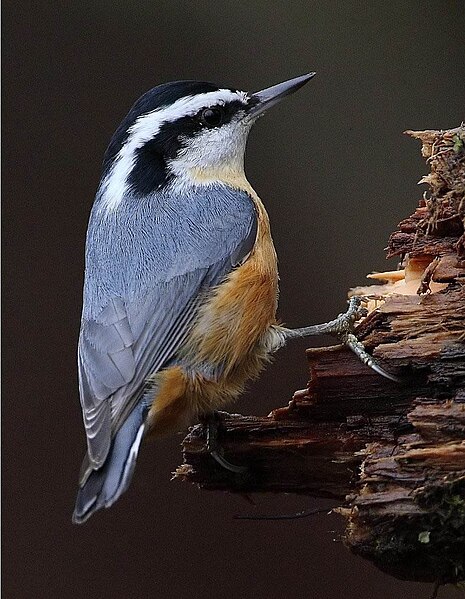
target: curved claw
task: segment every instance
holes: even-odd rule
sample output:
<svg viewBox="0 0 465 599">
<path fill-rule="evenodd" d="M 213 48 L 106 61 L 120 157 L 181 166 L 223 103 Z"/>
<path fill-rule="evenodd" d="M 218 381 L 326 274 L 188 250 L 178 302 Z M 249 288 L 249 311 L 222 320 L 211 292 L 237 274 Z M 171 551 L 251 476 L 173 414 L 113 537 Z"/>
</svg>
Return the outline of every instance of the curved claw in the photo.
<svg viewBox="0 0 465 599">
<path fill-rule="evenodd" d="M 378 364 L 372 360 L 366 364 L 373 370 L 382 376 L 394 382 L 399 383 L 403 382 L 403 379 L 393 374 L 388 372 L 385 370 Z"/>
<path fill-rule="evenodd" d="M 216 450 L 210 450 L 210 454 L 215 460 L 219 464 L 225 469 L 235 473 L 244 473 L 249 469 L 245 466 L 241 466 L 233 464 L 227 460 Z"/>
<path fill-rule="evenodd" d="M 206 443 L 208 451 L 215 461 L 225 469 L 235 473 L 244 473 L 249 469 L 245 466 L 241 466 L 233 464 L 224 458 L 222 449 L 218 441 L 218 430 L 221 422 L 220 413 L 216 411 L 206 417 L 207 435 Z"/>
<path fill-rule="evenodd" d="M 364 346 L 357 338 L 354 334 L 349 334 L 344 341 L 344 344 L 348 346 L 357 356 L 363 363 L 382 376 L 388 379 L 398 383 L 402 382 L 402 379 L 393 374 L 390 373 L 383 369 L 372 357 L 366 350 Z"/>
</svg>

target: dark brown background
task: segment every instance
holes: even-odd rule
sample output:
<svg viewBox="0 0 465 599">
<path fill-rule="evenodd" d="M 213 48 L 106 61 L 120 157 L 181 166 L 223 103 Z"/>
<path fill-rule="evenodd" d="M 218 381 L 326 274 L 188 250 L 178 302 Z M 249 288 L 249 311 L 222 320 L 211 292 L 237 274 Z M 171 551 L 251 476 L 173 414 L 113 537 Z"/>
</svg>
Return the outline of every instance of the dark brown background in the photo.
<svg viewBox="0 0 465 599">
<path fill-rule="evenodd" d="M 127 1 L 6 2 L 4 20 L 5 124 L 4 230 L 4 450 L 5 598 L 149 598 L 334 598 L 383 599 L 394 597 L 426 598 L 429 586 L 395 581 L 346 551 L 340 542 L 341 522 L 334 516 L 288 522 L 237 522 L 231 516 L 254 509 L 236 496 L 206 493 L 170 480 L 170 474 L 180 461 L 179 437 L 143 447 L 131 489 L 114 507 L 76 528 L 70 521 L 84 441 L 76 382 L 75 349 L 80 313 L 84 241 L 87 217 L 99 176 L 102 155 L 114 128 L 134 100 L 145 90 L 162 81 L 185 78 L 204 79 L 253 91 L 311 70 L 318 71 L 315 80 L 262 119 L 251 136 L 247 159 L 247 175 L 268 206 L 280 260 L 281 290 L 280 316 L 290 325 L 304 325 L 330 318 L 343 308 L 347 287 L 362 282 L 367 271 L 386 268 L 382 248 L 397 222 L 412 211 L 422 191 L 415 184 L 425 171 L 417 143 L 401 135 L 405 128 L 446 128 L 458 125 L 464 117 L 464 4 L 460 1 L 437 0 L 345 1 Z M 236 408 L 241 412 L 263 414 L 288 400 L 293 390 L 306 384 L 306 366 L 302 343 L 286 348 Z M 332 503 L 280 497 L 257 497 L 258 511 L 283 512 Z M 450 589 L 442 590 L 441 598 L 456 596 Z"/>
</svg>

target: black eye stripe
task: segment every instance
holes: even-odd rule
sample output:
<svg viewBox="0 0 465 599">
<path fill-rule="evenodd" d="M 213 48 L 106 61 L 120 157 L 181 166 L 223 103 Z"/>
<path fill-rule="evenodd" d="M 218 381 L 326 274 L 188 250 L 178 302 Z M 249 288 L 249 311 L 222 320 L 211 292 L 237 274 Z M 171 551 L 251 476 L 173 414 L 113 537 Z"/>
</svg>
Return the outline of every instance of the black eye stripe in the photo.
<svg viewBox="0 0 465 599">
<path fill-rule="evenodd" d="M 248 106 L 239 100 L 236 100 L 222 104 L 218 104 L 211 106 L 207 106 L 202 109 L 193 117 L 191 117 L 194 122 L 198 123 L 202 126 L 215 127 L 223 125 L 228 123 L 236 116 L 238 112 L 247 110 Z M 215 114 L 216 120 L 211 114 L 211 120 L 208 115 L 205 120 L 205 114 L 207 111 L 211 111 Z M 213 124 L 214 120 L 216 124 Z"/>
</svg>

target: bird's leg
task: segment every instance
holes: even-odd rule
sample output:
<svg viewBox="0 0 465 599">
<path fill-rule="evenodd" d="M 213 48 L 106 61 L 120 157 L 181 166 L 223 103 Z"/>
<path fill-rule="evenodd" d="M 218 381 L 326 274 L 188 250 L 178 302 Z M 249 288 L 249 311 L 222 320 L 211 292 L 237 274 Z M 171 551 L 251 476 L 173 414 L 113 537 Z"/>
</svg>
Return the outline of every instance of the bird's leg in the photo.
<svg viewBox="0 0 465 599">
<path fill-rule="evenodd" d="M 399 378 L 383 369 L 367 352 L 364 346 L 353 333 L 355 322 L 367 314 L 366 309 L 362 307 L 363 298 L 359 296 L 349 299 L 349 306 L 346 312 L 339 314 L 337 318 L 326 323 L 295 329 L 289 329 L 280 327 L 280 332 L 283 336 L 285 341 L 290 339 L 328 334 L 337 337 L 341 343 L 350 348 L 362 362 L 379 374 L 393 381 L 400 382 Z"/>
<path fill-rule="evenodd" d="M 224 451 L 218 440 L 218 433 L 221 426 L 222 426 L 220 412 L 215 411 L 202 419 L 207 428 L 207 449 L 210 454 L 215 460 L 219 464 L 225 469 L 235 473 L 243 473 L 247 471 L 247 467 L 233 464 L 224 458 Z"/>
</svg>

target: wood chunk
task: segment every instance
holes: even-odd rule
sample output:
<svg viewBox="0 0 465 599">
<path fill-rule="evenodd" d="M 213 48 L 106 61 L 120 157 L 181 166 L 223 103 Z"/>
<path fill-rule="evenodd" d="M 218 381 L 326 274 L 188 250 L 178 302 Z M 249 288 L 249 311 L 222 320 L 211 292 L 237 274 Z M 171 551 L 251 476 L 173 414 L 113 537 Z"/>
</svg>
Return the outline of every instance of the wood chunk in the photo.
<svg viewBox="0 0 465 599">
<path fill-rule="evenodd" d="M 424 196 L 414 214 L 403 220 L 388 241 L 387 256 L 402 256 L 402 270 L 378 275 L 386 284 L 354 288 L 350 295 L 375 295 L 369 304 L 369 314 L 357 326 L 356 335 L 385 369 L 402 376 L 402 385 L 383 378 L 363 364 L 345 347 L 337 346 L 307 350 L 310 380 L 307 393 L 295 397 L 286 406 L 275 408 L 268 417 L 227 415 L 220 438 L 227 460 L 249 466 L 246 474 L 235 474 L 220 467 L 206 451 L 206 430 L 201 424 L 192 428 L 183 443 L 184 464 L 177 469 L 175 476 L 205 488 L 240 492 L 290 492 L 312 496 L 337 498 L 342 504 L 336 511 L 347 520 L 345 543 L 353 552 L 375 563 L 379 568 L 399 578 L 440 583 L 465 581 L 465 134 L 464 126 L 447 131 L 407 132 L 423 142 L 422 153 L 432 171 L 421 180 L 430 186 L 430 194 Z"/>
<path fill-rule="evenodd" d="M 465 283 L 465 261 L 454 255 L 446 255 L 439 259 L 436 267 L 432 275 L 432 280 L 436 282 L 451 282 L 455 279 L 462 279 Z"/>
<path fill-rule="evenodd" d="M 414 233 L 406 233 L 398 231 L 391 235 L 388 244 L 387 258 L 409 254 L 410 257 L 427 256 L 434 257 L 438 255 L 444 255 L 456 252 L 456 245 L 458 241 L 458 237 L 435 237 L 423 234 L 417 231 Z"/>
</svg>

